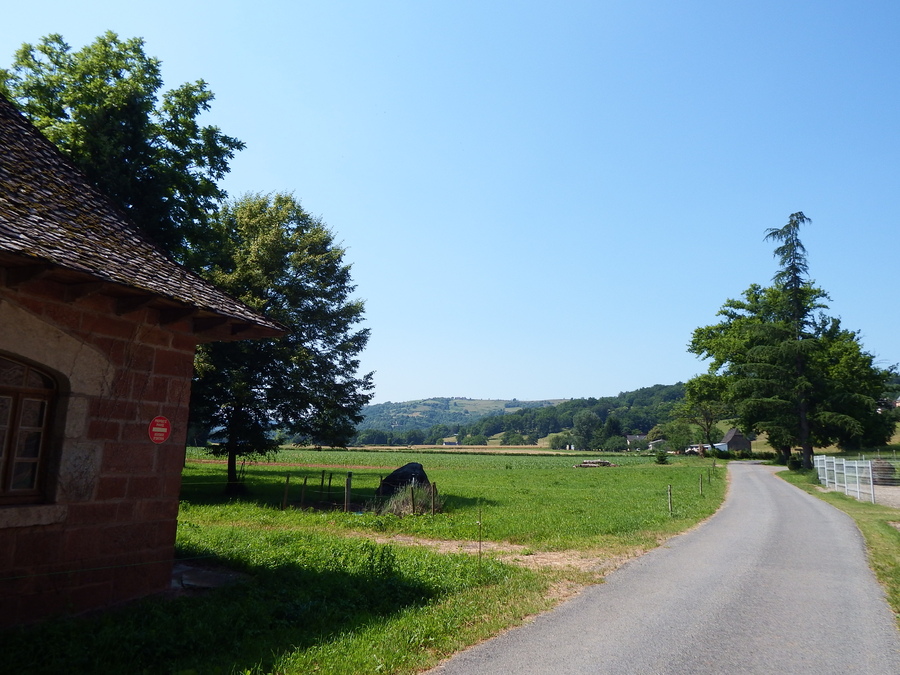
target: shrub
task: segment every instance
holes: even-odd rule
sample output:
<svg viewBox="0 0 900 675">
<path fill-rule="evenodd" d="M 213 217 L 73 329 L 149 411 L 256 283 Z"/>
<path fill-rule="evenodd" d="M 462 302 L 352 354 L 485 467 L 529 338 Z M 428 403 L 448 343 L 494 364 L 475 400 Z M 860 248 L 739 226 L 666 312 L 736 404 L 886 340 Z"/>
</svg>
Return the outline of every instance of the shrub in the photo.
<svg viewBox="0 0 900 675">
<path fill-rule="evenodd" d="M 656 460 L 655 460 L 657 464 L 668 464 L 668 454 L 665 450 L 661 450 L 656 452 Z"/>
<path fill-rule="evenodd" d="M 412 489 L 408 486 L 398 491 L 381 504 L 376 506 L 375 510 L 381 515 L 390 514 L 401 516 L 406 515 L 430 513 L 432 506 L 432 496 L 433 490 L 431 485 L 418 486 L 413 482 Z M 434 496 L 435 502 L 434 506 L 437 513 L 443 510 L 443 499 L 440 494 Z"/>
</svg>

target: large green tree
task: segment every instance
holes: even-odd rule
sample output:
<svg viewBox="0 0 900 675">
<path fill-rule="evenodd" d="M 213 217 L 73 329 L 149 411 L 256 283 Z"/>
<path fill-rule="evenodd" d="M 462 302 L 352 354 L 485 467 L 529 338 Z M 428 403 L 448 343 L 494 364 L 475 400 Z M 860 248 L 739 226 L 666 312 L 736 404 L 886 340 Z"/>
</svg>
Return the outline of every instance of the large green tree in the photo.
<svg viewBox="0 0 900 675">
<path fill-rule="evenodd" d="M 877 414 L 878 404 L 892 371 L 875 367 L 873 356 L 863 350 L 857 333 L 842 328 L 838 319 L 825 315 L 827 294 L 809 279 L 806 252 L 799 237 L 799 227 L 810 222 L 802 212 L 792 214 L 784 228 L 767 230 L 767 238 L 781 243 L 775 250 L 780 266 L 770 287 L 752 285 L 739 300 L 729 299 L 718 314 L 725 318 L 720 323 L 696 329 L 688 350 L 711 361 L 709 373 L 722 379 L 724 402 L 733 405 L 744 431 L 766 432 L 770 443 L 786 460 L 794 446 L 801 449 L 804 468 L 811 468 L 813 448 L 836 443 L 847 446 L 884 443 L 893 431 L 893 423 Z"/>
<path fill-rule="evenodd" d="M 711 447 L 722 438 L 718 422 L 731 414 L 731 409 L 726 400 L 727 378 L 705 373 L 697 376 L 685 383 L 685 399 L 674 407 L 673 414 L 679 419 L 695 425 L 699 428 L 702 435 L 703 442 Z M 702 442 L 699 455 L 703 456 L 705 453 Z"/>
<path fill-rule="evenodd" d="M 583 409 L 574 414 L 573 421 L 573 439 L 577 450 L 588 450 L 595 449 L 597 446 L 594 442 L 595 433 L 602 428 L 602 421 L 598 414 L 588 409 Z"/>
<path fill-rule="evenodd" d="M 206 241 L 208 219 L 226 194 L 217 184 L 229 170 L 229 161 L 245 144 L 212 126 L 202 126 L 197 119 L 209 108 L 214 96 L 202 79 L 164 92 L 159 60 L 145 54 L 143 39 L 122 40 L 111 31 L 79 50 L 73 51 L 60 34 L 47 35 L 35 45 L 25 43 L 16 53 L 11 68 L 0 71 L 0 92 L 4 93 L 79 169 L 153 239 L 181 261 L 196 264 L 189 255 Z"/>
<path fill-rule="evenodd" d="M 228 485 L 238 485 L 236 457 L 269 452 L 276 448 L 275 428 L 285 430 L 304 442 L 317 445 L 344 446 L 355 433 L 361 409 L 371 399 L 372 374 L 358 376 L 358 355 L 367 343 L 369 331 L 358 326 L 363 316 L 363 303 L 351 297 L 354 289 L 343 249 L 334 242 L 333 235 L 320 220 L 309 215 L 291 195 L 248 195 L 223 207 L 210 223 L 215 244 L 203 274 L 219 287 L 287 327 L 290 332 L 283 338 L 202 345 L 198 351 L 191 405 L 192 423 L 219 430 L 226 440 L 220 451 L 228 457 Z"/>
</svg>

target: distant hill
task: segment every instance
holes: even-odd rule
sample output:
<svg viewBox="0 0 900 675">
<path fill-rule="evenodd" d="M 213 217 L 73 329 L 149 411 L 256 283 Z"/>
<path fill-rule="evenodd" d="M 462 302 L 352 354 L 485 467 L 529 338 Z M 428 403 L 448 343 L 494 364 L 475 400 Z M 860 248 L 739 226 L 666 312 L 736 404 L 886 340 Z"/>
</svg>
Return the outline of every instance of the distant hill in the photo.
<svg viewBox="0 0 900 675">
<path fill-rule="evenodd" d="M 471 424 L 485 417 L 503 413 L 513 413 L 525 409 L 549 407 L 560 403 L 564 399 L 534 401 L 473 399 L 456 397 L 446 398 L 439 398 L 426 399 L 395 403 L 389 402 L 366 406 L 361 410 L 365 418 L 357 427 L 359 431 L 370 429 L 388 430 L 398 432 L 415 429 L 426 430 L 437 424 L 452 425 L 457 424 L 464 425 Z"/>
<path fill-rule="evenodd" d="M 583 411 L 592 412 L 606 437 L 646 433 L 655 425 L 670 421 L 673 408 L 684 396 L 684 384 L 679 382 L 673 385 L 658 384 L 601 398 L 543 400 L 539 401 L 491 400 L 460 398 L 437 398 L 397 403 L 378 404 L 364 408 L 365 419 L 359 426 L 354 442 L 363 445 L 413 445 L 438 443 L 450 436 L 462 437 L 464 445 L 471 436 L 471 444 L 480 444 L 501 434 L 509 437 L 507 445 L 534 444 L 550 435 L 574 431 L 576 416 Z"/>
</svg>

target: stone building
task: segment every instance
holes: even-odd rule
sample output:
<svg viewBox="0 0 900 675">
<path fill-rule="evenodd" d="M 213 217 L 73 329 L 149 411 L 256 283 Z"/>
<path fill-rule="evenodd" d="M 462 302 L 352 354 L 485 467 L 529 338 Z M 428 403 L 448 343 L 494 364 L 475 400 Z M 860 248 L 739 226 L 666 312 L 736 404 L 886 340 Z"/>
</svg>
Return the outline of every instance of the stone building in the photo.
<svg viewBox="0 0 900 675">
<path fill-rule="evenodd" d="M 171 260 L 86 180 L 8 101 L 0 97 L 0 626 L 33 621 L 52 615 L 107 606 L 166 589 L 170 582 L 194 353 L 198 342 L 273 337 L 283 334 L 282 327 L 258 314 Z"/>
</svg>

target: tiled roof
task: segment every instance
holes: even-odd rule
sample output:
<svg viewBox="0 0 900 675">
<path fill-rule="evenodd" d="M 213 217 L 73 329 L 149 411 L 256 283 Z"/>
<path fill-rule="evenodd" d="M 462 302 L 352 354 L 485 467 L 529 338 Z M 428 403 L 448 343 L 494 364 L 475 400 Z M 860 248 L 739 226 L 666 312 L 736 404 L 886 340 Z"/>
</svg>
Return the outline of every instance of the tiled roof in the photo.
<svg viewBox="0 0 900 675">
<path fill-rule="evenodd" d="M 11 253 L 16 259 L 73 271 L 95 280 L 134 289 L 161 299 L 170 307 L 191 307 L 200 310 L 199 316 L 226 318 L 236 334 L 241 329 L 247 337 L 283 335 L 283 327 L 257 313 L 171 259 L 105 197 L 24 117 L 4 97 L 0 96 L 0 252 L 6 260 Z"/>
<path fill-rule="evenodd" d="M 743 437 L 743 434 L 736 428 L 731 427 L 728 431 L 723 438 L 722 443 L 726 443 L 732 440 L 737 437 Z"/>
</svg>

